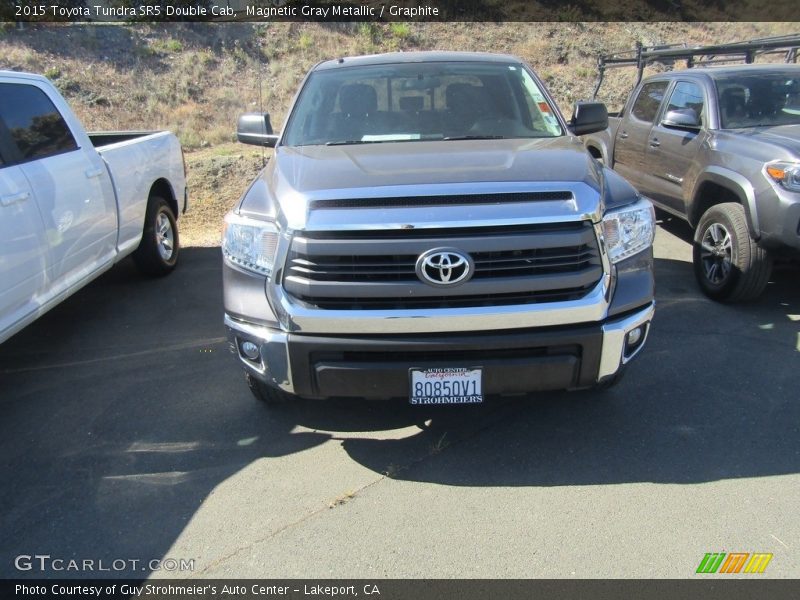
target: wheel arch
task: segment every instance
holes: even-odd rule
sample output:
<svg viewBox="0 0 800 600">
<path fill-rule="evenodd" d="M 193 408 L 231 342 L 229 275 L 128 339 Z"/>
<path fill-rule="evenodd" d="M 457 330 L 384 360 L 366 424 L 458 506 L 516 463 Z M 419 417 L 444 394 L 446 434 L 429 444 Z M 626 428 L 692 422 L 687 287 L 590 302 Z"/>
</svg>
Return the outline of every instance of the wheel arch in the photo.
<svg viewBox="0 0 800 600">
<path fill-rule="evenodd" d="M 602 142 L 593 140 L 585 145 L 587 151 L 593 158 L 597 159 L 602 160 L 605 165 L 610 167 L 609 160 L 608 162 L 606 148 L 604 148 Z"/>
<path fill-rule="evenodd" d="M 597 159 L 603 159 L 602 153 L 601 150 L 594 145 L 588 145 L 587 150 L 591 156 Z"/>
<path fill-rule="evenodd" d="M 752 239 L 757 240 L 760 236 L 760 231 L 753 187 L 749 180 L 740 174 L 730 170 L 717 167 L 710 167 L 701 174 L 696 181 L 691 197 L 692 201 L 688 213 L 688 219 L 692 227 L 696 227 L 704 213 L 710 208 L 715 205 L 727 202 L 736 202 L 744 208 L 748 229 Z"/>
<path fill-rule="evenodd" d="M 159 178 L 151 186 L 148 196 L 148 200 L 155 196 L 161 197 L 165 200 L 172 211 L 175 218 L 177 220 L 180 214 L 177 199 L 171 184 L 166 178 Z"/>
</svg>

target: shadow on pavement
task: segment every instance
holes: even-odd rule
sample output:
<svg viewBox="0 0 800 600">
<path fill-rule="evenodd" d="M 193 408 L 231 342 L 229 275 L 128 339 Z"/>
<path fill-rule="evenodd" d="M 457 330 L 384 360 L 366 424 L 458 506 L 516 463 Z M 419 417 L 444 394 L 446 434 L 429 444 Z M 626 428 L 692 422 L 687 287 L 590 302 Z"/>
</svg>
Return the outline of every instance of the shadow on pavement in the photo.
<svg viewBox="0 0 800 600">
<path fill-rule="evenodd" d="M 471 414 L 465 411 L 440 409 L 430 415 L 429 427 L 413 438 L 390 442 L 370 439 L 347 440 L 344 445 L 353 458 L 378 472 L 427 447 L 431 456 L 450 443 L 453 447 L 439 458 L 393 472 L 392 477 L 451 485 L 490 486 L 543 486 L 613 484 L 639 482 L 694 483 L 733 478 L 800 473 L 800 403 L 796 402 L 800 379 L 800 292 L 795 285 L 797 270 L 781 269 L 758 304 L 733 306 L 717 304 L 700 295 L 695 286 L 690 263 L 657 259 L 657 311 L 647 347 L 618 386 L 609 391 L 550 394 L 535 398 L 490 403 Z"/>
<path fill-rule="evenodd" d="M 654 482 L 679 484 L 800 472 L 800 368 L 800 299 L 794 270 L 779 272 L 763 298 L 754 305 L 729 306 L 712 303 L 697 292 L 689 263 L 657 259 L 657 312 L 648 346 L 620 385 L 610 391 L 548 394 L 533 398 L 496 398 L 479 407 L 413 408 L 404 402 L 304 401 L 269 410 L 252 400 L 226 342 L 223 328 L 219 248 L 184 250 L 181 267 L 169 278 L 144 280 L 125 262 L 0 347 L 0 477 L 0 577 L 37 577 L 42 573 L 15 571 L 14 556 L 39 553 L 68 558 L 161 558 L 216 487 L 254 462 L 300 453 L 328 442 L 340 443 L 352 460 L 390 478 L 459 486 L 555 486 Z M 109 575 L 143 576 L 150 572 L 129 567 Z M 408 428 L 408 437 L 386 439 L 386 431 Z M 61 571 L 57 576 L 86 576 Z"/>
</svg>

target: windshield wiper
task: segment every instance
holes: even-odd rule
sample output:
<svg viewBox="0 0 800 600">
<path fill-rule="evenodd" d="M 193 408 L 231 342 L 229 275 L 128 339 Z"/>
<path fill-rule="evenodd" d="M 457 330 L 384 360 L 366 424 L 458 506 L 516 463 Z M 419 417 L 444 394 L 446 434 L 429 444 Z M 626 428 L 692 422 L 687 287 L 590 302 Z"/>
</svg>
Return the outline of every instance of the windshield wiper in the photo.
<svg viewBox="0 0 800 600">
<path fill-rule="evenodd" d="M 326 146 L 347 145 L 366 144 L 377 143 L 381 143 L 387 140 L 341 140 L 339 141 L 330 141 L 325 143 Z"/>
<path fill-rule="evenodd" d="M 505 136 L 499 135 L 462 135 L 458 136 L 448 136 L 441 139 L 446 141 L 467 140 L 480 140 L 501 139 L 505 139 Z"/>
</svg>

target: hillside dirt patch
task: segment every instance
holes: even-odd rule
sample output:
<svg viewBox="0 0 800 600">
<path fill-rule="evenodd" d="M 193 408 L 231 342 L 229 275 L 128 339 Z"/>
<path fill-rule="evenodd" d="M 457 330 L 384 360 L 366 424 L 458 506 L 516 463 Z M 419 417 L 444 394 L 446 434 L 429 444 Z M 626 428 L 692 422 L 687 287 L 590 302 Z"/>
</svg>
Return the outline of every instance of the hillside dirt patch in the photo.
<svg viewBox="0 0 800 600">
<path fill-rule="evenodd" d="M 183 245 L 218 245 L 223 216 L 245 190 L 261 166 L 261 150 L 234 143 L 237 115 L 249 111 L 270 112 L 273 125 L 280 129 L 297 88 L 308 69 L 321 60 L 345 56 L 397 51 L 446 50 L 499 52 L 515 55 L 530 63 L 545 82 L 563 113 L 569 118 L 574 101 L 591 98 L 597 75 L 596 66 L 598 54 L 633 48 L 637 41 L 647 46 L 683 42 L 692 45 L 731 42 L 797 32 L 797 23 L 571 22 L 485 23 L 394 23 L 356 22 L 348 23 L 297 23 L 27 24 L 20 30 L 11 23 L 0 23 L 0 68 L 45 74 L 57 86 L 88 130 L 173 130 L 186 152 L 191 209 L 181 220 Z M 635 81 L 635 69 L 610 70 L 599 97 L 612 111 L 620 109 Z"/>
<path fill-rule="evenodd" d="M 185 153 L 189 191 L 189 211 L 180 218 L 181 243 L 185 246 L 214 246 L 220 243 L 224 215 L 238 200 L 261 169 L 263 160 L 261 149 L 238 144 L 225 144 L 213 148 Z"/>
</svg>

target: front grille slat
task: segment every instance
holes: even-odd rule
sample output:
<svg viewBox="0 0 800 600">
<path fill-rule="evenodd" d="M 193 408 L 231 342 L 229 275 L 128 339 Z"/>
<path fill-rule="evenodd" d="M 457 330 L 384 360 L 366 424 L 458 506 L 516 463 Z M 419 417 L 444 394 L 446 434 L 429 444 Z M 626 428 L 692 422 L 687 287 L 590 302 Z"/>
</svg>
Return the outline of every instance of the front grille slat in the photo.
<svg viewBox="0 0 800 600">
<path fill-rule="evenodd" d="M 508 274 L 520 274 L 523 272 L 540 273 L 544 273 L 548 271 L 559 272 L 564 272 L 587 267 L 588 265 L 587 261 L 562 261 L 558 263 L 505 265 L 501 267 L 483 268 L 477 268 L 474 277 L 489 276 L 498 276 Z"/>
<path fill-rule="evenodd" d="M 332 241 L 344 239 L 351 240 L 364 239 L 373 240 L 406 240 L 410 238 L 429 238 L 433 240 L 444 240 L 453 238 L 462 237 L 468 232 L 476 233 L 475 229 L 460 227 L 444 227 L 440 228 L 420 227 L 412 228 L 376 229 L 364 229 L 348 231 L 310 230 L 302 233 L 302 238 L 310 240 L 325 240 Z M 565 222 L 488 226 L 480 227 L 480 236 L 485 237 L 499 235 L 526 235 L 565 232 L 573 233 L 585 229 L 585 222 L 579 221 L 563 221 Z"/>
<path fill-rule="evenodd" d="M 383 232 L 316 232 L 299 234 L 293 241 L 286 263 L 284 286 L 289 294 L 306 305 L 320 309 L 347 310 L 439 308 L 561 302 L 581 298 L 596 285 L 602 275 L 601 261 L 592 225 L 588 221 L 539 225 L 479 228 L 447 228 L 442 236 L 435 230 L 396 239 Z M 471 279 L 454 287 L 434 287 L 420 281 L 416 273 L 416 262 L 421 253 L 438 247 L 453 247 L 471 256 L 476 270 Z"/>
<path fill-rule="evenodd" d="M 439 296 L 396 299 L 372 298 L 316 298 L 313 305 L 320 309 L 337 310 L 419 309 L 436 308 L 452 308 L 494 306 L 504 306 L 520 304 L 534 304 L 546 302 L 561 302 L 580 299 L 592 288 L 589 286 L 556 292 L 532 292 L 515 294 L 454 296 Z"/>
<path fill-rule="evenodd" d="M 540 251 L 534 250 L 527 252 L 518 251 L 511 253 L 492 253 L 491 257 L 483 254 L 474 254 L 473 259 L 476 266 L 484 264 L 491 265 L 501 264 L 506 262 L 529 261 L 543 262 L 549 260 L 586 260 L 594 257 L 594 251 L 585 246 L 583 246 L 572 252 L 562 252 L 543 255 Z"/>
<path fill-rule="evenodd" d="M 520 203 L 550 201 L 566 201 L 574 199 L 571 191 L 540 191 L 538 192 L 518 192 L 483 194 L 438 195 L 432 196 L 397 197 L 375 198 L 351 198 L 320 200 L 315 200 L 310 203 L 310 207 L 315 210 L 326 209 L 369 208 L 404 207 L 439 206 L 487 204 Z"/>
<path fill-rule="evenodd" d="M 404 235 L 400 232 L 394 232 L 397 237 L 379 237 L 376 232 L 376 238 L 349 235 L 346 231 L 333 238 L 318 238 L 304 233 L 297 236 L 292 242 L 292 247 L 299 257 L 319 257 L 326 260 L 335 260 L 339 257 L 352 256 L 366 259 L 385 260 L 394 256 L 418 256 L 428 250 L 438 247 L 454 247 L 474 255 L 483 252 L 508 252 L 536 248 L 542 252 L 562 252 L 566 249 L 587 244 L 594 244 L 594 231 L 575 223 L 568 229 L 549 231 L 539 231 L 535 229 L 526 233 L 520 232 L 468 235 L 463 228 L 453 235 L 439 235 L 434 231 L 427 230 L 425 235 Z M 536 246 L 526 246 L 531 242 Z M 526 239 L 532 240 L 526 243 Z"/>
<path fill-rule="evenodd" d="M 365 297 L 408 300 L 414 297 L 449 296 L 455 297 L 472 294 L 493 295 L 509 293 L 548 292 L 571 288 L 590 286 L 597 281 L 593 268 L 576 271 L 537 274 L 537 276 L 515 277 L 476 277 L 461 285 L 448 288 L 428 285 L 419 280 L 411 281 L 371 281 L 350 282 L 339 279 L 322 281 L 310 281 L 305 278 L 292 275 L 286 276 L 283 285 L 297 297 L 306 300 L 321 297 L 333 297 L 342 298 Z"/>
</svg>

